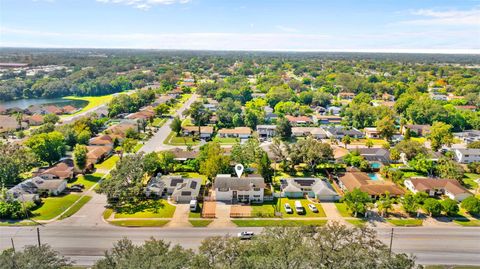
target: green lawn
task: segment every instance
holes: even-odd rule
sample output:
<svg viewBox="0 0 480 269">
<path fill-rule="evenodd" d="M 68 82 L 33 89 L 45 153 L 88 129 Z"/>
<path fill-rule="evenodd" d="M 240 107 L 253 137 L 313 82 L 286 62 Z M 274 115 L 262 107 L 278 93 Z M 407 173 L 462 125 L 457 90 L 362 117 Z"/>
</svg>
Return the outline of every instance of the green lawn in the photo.
<svg viewBox="0 0 480 269">
<path fill-rule="evenodd" d="M 346 221 L 351 224 L 355 226 L 360 227 L 364 226 L 367 222 L 366 220 L 362 219 L 347 219 Z"/>
<path fill-rule="evenodd" d="M 307 226 L 322 226 L 326 224 L 327 220 L 284 220 L 286 219 L 280 220 L 247 220 L 241 219 L 243 220 L 233 220 L 231 221 L 240 227 L 264 227 L 281 226 L 286 227 Z"/>
<path fill-rule="evenodd" d="M 87 190 L 100 180 L 103 176 L 103 174 L 99 173 L 95 173 L 93 174 L 79 175 L 76 179 L 76 180 L 68 184 L 68 186 L 70 186 L 74 184 L 82 184 L 84 185 L 86 190 Z"/>
<path fill-rule="evenodd" d="M 181 175 L 186 178 L 198 178 L 202 179 L 202 185 L 205 185 L 207 181 L 207 176 L 204 175 L 199 173 L 193 172 L 181 172 L 179 173 L 174 173 L 172 174 L 177 174 Z"/>
<path fill-rule="evenodd" d="M 426 142 L 426 138 L 422 137 L 411 137 L 412 142 L 413 141 L 416 141 L 422 144 Z"/>
<path fill-rule="evenodd" d="M 107 208 L 103 213 L 103 218 L 106 220 L 110 218 L 110 217 L 113 213 L 113 209 L 109 208 Z"/>
<path fill-rule="evenodd" d="M 235 144 L 241 140 L 237 138 L 233 138 L 229 137 L 225 138 L 216 137 L 212 140 L 221 144 L 227 145 L 231 145 Z"/>
<path fill-rule="evenodd" d="M 293 217 L 326 217 L 325 213 L 322 208 L 320 204 L 314 204 L 317 208 L 319 212 L 317 213 L 312 212 L 308 207 L 308 206 L 311 202 L 306 199 L 299 199 L 281 198 L 281 205 L 280 203 L 280 199 L 278 199 L 278 202 L 282 213 L 284 218 Z M 296 200 L 299 200 L 304 208 L 304 214 L 298 214 L 295 210 L 295 206 L 294 204 Z M 293 210 L 293 214 L 287 214 L 285 210 L 284 205 L 288 202 Z"/>
<path fill-rule="evenodd" d="M 73 215 L 84 206 L 87 202 L 91 200 L 92 197 L 90 196 L 84 196 L 80 198 L 77 203 L 64 213 L 60 218 L 60 219 L 64 219 L 69 217 Z"/>
<path fill-rule="evenodd" d="M 465 173 L 464 176 L 463 181 L 467 188 L 470 189 L 475 189 L 478 187 L 478 183 L 474 181 L 480 178 L 480 174 L 469 173 Z"/>
<path fill-rule="evenodd" d="M 115 167 L 116 162 L 121 158 L 117 155 L 113 155 L 101 163 L 95 165 L 96 168 L 99 169 L 109 170 Z"/>
<path fill-rule="evenodd" d="M 251 205 L 252 211 L 251 213 L 252 217 L 266 217 L 268 218 L 275 217 L 275 209 L 276 207 L 275 203 L 264 202 L 263 204 L 253 204 Z"/>
<path fill-rule="evenodd" d="M 342 217 L 352 217 L 348 208 L 346 204 L 344 203 L 335 203 L 335 205 L 337 208 L 337 209 Z"/>
<path fill-rule="evenodd" d="M 151 125 L 155 127 L 159 127 L 163 126 L 163 125 L 166 121 L 166 119 L 164 118 L 155 118 Z"/>
<path fill-rule="evenodd" d="M 109 94 L 111 95 L 97 96 L 83 96 L 85 97 L 71 96 L 63 97 L 63 99 L 74 100 L 81 100 L 86 101 L 89 103 L 87 105 L 80 110 L 72 114 L 62 116 L 62 118 L 67 118 L 74 115 L 79 114 L 96 107 L 106 103 L 110 102 L 114 95 L 115 94 Z"/>
<path fill-rule="evenodd" d="M 140 142 L 138 142 L 135 147 L 134 146 L 133 152 L 136 153 L 143 147 L 143 144 Z"/>
<path fill-rule="evenodd" d="M 422 226 L 423 224 L 423 220 L 421 219 L 387 219 L 388 222 L 396 226 L 402 226 L 409 227 Z"/>
<path fill-rule="evenodd" d="M 204 227 L 208 226 L 212 221 L 213 223 L 213 220 L 189 220 L 190 223 L 195 227 Z"/>
<path fill-rule="evenodd" d="M 80 195 L 76 194 L 70 194 L 61 196 L 43 198 L 42 201 L 43 201 L 42 205 L 37 208 L 32 212 L 34 220 L 49 220 L 59 215 L 69 207 L 77 200 L 79 199 Z"/>
<path fill-rule="evenodd" d="M 480 220 L 472 220 L 466 219 L 463 219 L 459 220 L 454 220 L 454 222 L 462 226 L 472 227 L 476 227 L 480 226 Z"/>
<path fill-rule="evenodd" d="M 199 142 L 200 141 L 196 140 L 194 142 L 193 137 L 187 136 L 183 136 L 177 137 L 175 132 L 171 132 L 166 139 L 165 138 L 164 144 L 171 145 L 183 146 L 190 145 L 194 146 L 199 144 Z"/>
<path fill-rule="evenodd" d="M 176 207 L 170 204 L 166 200 L 160 199 L 162 200 L 149 200 L 142 202 L 134 207 L 130 208 L 123 208 L 122 212 L 118 212 L 115 214 L 115 218 L 171 218 L 175 211 Z"/>
<path fill-rule="evenodd" d="M 168 220 L 113 220 L 115 221 L 110 221 L 109 223 L 117 226 L 132 227 L 161 227 L 168 223 L 170 221 Z"/>
</svg>

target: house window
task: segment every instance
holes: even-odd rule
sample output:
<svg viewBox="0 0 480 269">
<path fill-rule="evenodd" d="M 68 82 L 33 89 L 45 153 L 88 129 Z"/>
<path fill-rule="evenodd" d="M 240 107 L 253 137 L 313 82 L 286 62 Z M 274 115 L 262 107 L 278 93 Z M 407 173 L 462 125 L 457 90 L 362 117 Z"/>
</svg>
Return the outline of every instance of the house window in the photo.
<svg viewBox="0 0 480 269">
<path fill-rule="evenodd" d="M 254 195 L 255 198 L 259 198 L 261 196 L 259 195 Z"/>
<path fill-rule="evenodd" d="M 260 188 L 254 188 L 254 191 L 260 191 Z"/>
</svg>

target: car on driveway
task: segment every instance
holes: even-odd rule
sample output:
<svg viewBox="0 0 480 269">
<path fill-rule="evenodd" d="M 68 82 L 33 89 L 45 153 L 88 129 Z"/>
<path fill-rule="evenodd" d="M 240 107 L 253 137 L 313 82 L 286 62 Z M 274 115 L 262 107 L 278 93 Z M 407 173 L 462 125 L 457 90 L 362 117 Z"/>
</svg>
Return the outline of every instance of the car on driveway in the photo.
<svg viewBox="0 0 480 269">
<path fill-rule="evenodd" d="M 82 188 L 81 188 L 77 186 L 73 186 L 69 188 L 69 191 L 72 192 L 81 192 L 83 191 Z"/>
<path fill-rule="evenodd" d="M 248 240 L 252 239 L 255 234 L 253 232 L 243 231 L 245 232 L 241 232 L 236 236 L 242 240 Z"/>
<path fill-rule="evenodd" d="M 293 214 L 293 211 L 290 205 L 291 204 L 286 203 L 284 206 L 285 210 L 287 214 Z"/>
<path fill-rule="evenodd" d="M 312 204 L 309 204 L 308 206 L 311 211 L 315 213 L 318 213 L 319 212 L 316 206 Z"/>
</svg>

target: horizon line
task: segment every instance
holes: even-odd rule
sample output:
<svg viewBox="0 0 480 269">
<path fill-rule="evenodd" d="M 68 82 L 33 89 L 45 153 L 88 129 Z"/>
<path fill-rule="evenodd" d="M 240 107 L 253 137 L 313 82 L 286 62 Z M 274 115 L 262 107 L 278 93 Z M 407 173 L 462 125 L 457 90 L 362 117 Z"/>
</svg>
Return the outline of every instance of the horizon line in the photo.
<svg viewBox="0 0 480 269">
<path fill-rule="evenodd" d="M 215 52 L 213 51 L 224 52 L 273 52 L 298 53 L 321 52 L 344 53 L 387 53 L 392 54 L 396 53 L 401 54 L 447 54 L 462 55 L 460 54 L 469 55 L 480 55 L 480 49 L 190 49 L 152 48 L 119 47 L 84 47 L 38 46 L 4 46 L 0 45 L 0 49 L 87 49 L 106 50 L 110 49 L 123 50 L 147 50 L 170 51 L 208 51 Z"/>
</svg>

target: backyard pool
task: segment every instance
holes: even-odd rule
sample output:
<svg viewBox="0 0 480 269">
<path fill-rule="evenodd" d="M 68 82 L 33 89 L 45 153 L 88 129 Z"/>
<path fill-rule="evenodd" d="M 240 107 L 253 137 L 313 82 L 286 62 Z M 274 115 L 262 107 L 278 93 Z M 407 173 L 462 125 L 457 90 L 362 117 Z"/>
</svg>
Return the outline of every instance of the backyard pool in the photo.
<svg viewBox="0 0 480 269">
<path fill-rule="evenodd" d="M 380 180 L 379 176 L 375 173 L 368 173 L 369 178 L 372 180 Z"/>
<path fill-rule="evenodd" d="M 371 163 L 371 168 L 374 169 L 380 169 L 381 168 L 381 164 L 377 162 L 373 162 L 375 163 Z"/>
</svg>

